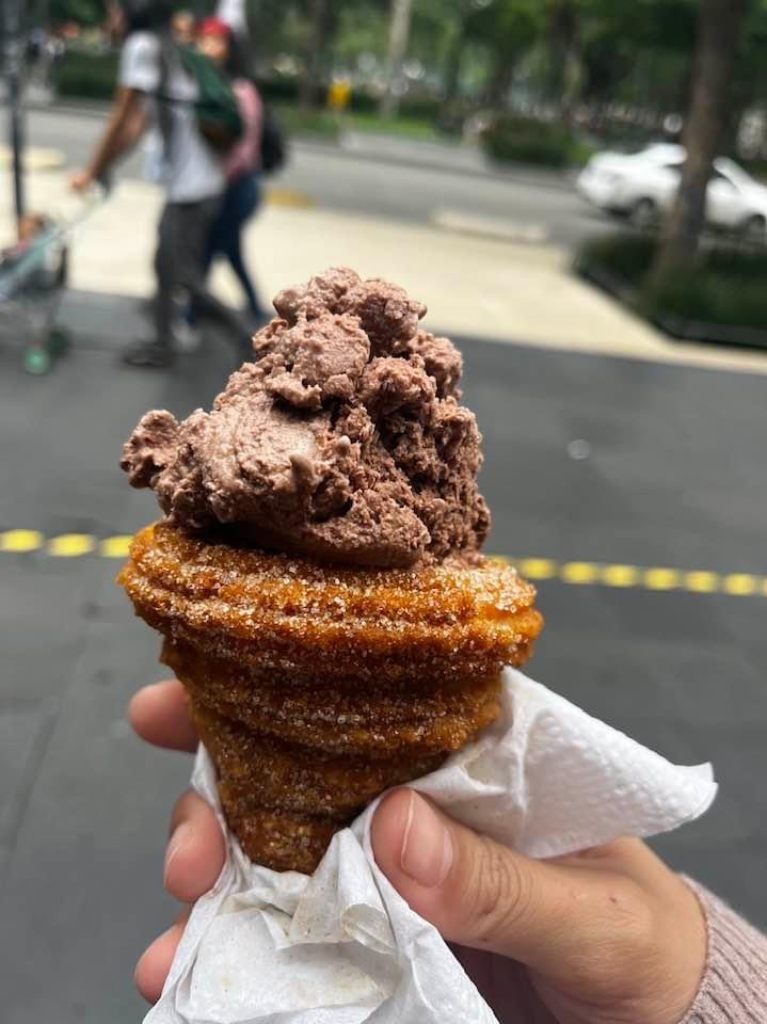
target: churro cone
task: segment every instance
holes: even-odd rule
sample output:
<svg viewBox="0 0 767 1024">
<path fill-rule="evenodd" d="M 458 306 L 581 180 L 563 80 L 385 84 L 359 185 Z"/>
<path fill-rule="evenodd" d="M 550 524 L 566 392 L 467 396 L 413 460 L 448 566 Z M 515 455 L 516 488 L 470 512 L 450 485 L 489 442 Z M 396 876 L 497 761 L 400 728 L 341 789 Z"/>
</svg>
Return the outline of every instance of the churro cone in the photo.
<svg viewBox="0 0 767 1024">
<path fill-rule="evenodd" d="M 434 770 L 493 721 L 499 710 L 500 674 L 504 664 L 521 665 L 529 655 L 541 625 L 532 587 L 507 565 L 486 559 L 450 559 L 406 569 L 333 568 L 306 558 L 269 553 L 193 537 L 173 525 L 157 524 L 138 533 L 120 578 L 138 614 L 164 636 L 162 660 L 173 669 L 189 693 L 192 717 L 217 769 L 220 798 L 228 824 L 252 861 L 277 869 L 312 872 L 333 836 L 384 790 Z"/>
</svg>

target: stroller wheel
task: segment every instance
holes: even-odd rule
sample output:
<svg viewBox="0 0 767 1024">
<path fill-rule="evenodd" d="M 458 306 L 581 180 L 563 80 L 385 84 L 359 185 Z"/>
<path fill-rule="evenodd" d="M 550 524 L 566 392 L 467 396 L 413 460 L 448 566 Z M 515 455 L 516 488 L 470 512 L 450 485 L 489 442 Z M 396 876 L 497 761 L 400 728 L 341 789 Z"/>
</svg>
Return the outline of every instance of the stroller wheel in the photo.
<svg viewBox="0 0 767 1024">
<path fill-rule="evenodd" d="M 23 362 L 24 368 L 27 373 L 35 375 L 41 375 L 46 374 L 49 370 L 52 362 L 50 353 L 44 349 L 36 348 L 30 348 L 25 351 Z"/>
</svg>

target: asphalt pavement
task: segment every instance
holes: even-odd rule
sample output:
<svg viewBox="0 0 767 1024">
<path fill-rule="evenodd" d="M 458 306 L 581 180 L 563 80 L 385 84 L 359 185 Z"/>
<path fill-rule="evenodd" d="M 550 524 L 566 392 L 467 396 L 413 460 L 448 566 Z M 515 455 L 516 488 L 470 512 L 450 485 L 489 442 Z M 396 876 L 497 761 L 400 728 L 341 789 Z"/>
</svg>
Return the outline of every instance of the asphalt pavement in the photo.
<svg viewBox="0 0 767 1024">
<path fill-rule="evenodd" d="M 464 339 L 467 396 L 485 433 L 484 491 L 495 514 L 491 550 L 531 560 L 531 566 L 609 564 L 643 568 L 634 587 L 603 586 L 583 572 L 540 580 L 540 604 L 548 623 L 529 673 L 590 711 L 681 764 L 713 761 L 722 790 L 707 818 L 655 842 L 662 852 L 766 927 L 767 753 L 764 741 L 767 592 L 695 593 L 688 587 L 667 590 L 644 569 L 709 570 L 731 580 L 764 576 L 763 511 L 767 504 L 762 439 L 767 431 L 767 378 Z M 30 551 L 0 551 L 0 641 L 5 658 L 0 688 L 0 914 L 3 934 L 0 982 L 2 1024 L 135 1024 L 143 1010 L 130 982 L 134 958 L 175 912 L 160 885 L 169 806 L 188 778 L 189 760 L 149 749 L 132 737 L 124 719 L 125 704 L 138 685 L 161 677 L 157 639 L 133 614 L 112 581 L 119 563 L 81 540 L 125 535 L 157 514 L 147 493 L 131 491 L 117 467 L 121 443 L 144 410 L 160 406 L 183 415 L 215 395 L 235 360 L 224 339 L 212 337 L 170 375 L 124 370 L 115 361 L 115 348 L 142 328 L 133 300 L 73 294 L 62 313 L 78 344 L 47 378 L 27 378 L 11 342 L 0 348 L 0 453 L 6 485 L 0 492 L 0 547 L 14 528 L 14 545 Z M 60 541 L 47 548 L 31 530 Z"/>
<path fill-rule="evenodd" d="M 414 143 L 396 138 L 353 135 L 342 148 L 300 139 L 292 140 L 288 165 L 272 184 L 324 209 L 414 223 L 449 223 L 472 217 L 480 234 L 484 223 L 502 226 L 508 236 L 573 247 L 585 237 L 615 226 L 610 220 L 587 206 L 576 194 L 570 177 L 520 170 L 505 174 L 489 172 L 473 153 L 456 147 Z M 29 112 L 27 137 L 32 145 L 59 148 L 72 168 L 83 165 L 103 129 L 106 112 L 54 108 Z M 123 169 L 127 177 L 142 177 L 144 164 L 140 150 L 129 157 Z"/>
</svg>

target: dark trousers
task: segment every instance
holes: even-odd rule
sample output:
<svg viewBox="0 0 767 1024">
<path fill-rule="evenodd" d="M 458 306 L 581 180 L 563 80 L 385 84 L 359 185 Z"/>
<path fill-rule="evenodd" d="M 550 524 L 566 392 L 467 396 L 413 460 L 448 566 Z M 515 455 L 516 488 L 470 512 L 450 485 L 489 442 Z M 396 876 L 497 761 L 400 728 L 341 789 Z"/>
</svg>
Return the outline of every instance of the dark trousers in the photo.
<svg viewBox="0 0 767 1024">
<path fill-rule="evenodd" d="M 261 203 L 261 186 L 258 174 L 250 173 L 242 176 L 229 184 L 211 230 L 207 245 L 205 266 L 206 272 L 215 258 L 220 255 L 228 260 L 243 289 L 250 314 L 260 315 L 263 309 L 251 276 L 247 268 L 242 250 L 242 231 L 248 220 L 254 215 Z"/>
<path fill-rule="evenodd" d="M 208 291 L 205 284 L 207 246 L 212 228 L 220 209 L 221 201 L 220 196 L 195 202 L 185 203 L 167 202 L 159 223 L 158 244 L 154 263 L 157 281 L 157 298 L 155 306 L 157 342 L 166 348 L 172 346 L 172 331 L 175 312 L 175 299 L 179 291 L 185 291 L 198 314 L 218 321 L 234 333 L 239 341 L 245 336 L 244 326 L 237 315 Z"/>
</svg>

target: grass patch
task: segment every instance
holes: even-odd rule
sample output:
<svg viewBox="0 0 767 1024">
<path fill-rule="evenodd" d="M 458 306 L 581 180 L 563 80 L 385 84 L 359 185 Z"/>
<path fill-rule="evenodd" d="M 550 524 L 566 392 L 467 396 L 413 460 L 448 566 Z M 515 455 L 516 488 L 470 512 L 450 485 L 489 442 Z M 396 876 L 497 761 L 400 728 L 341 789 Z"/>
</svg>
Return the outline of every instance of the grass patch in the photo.
<svg viewBox="0 0 767 1024">
<path fill-rule="evenodd" d="M 405 115 L 398 117 L 381 117 L 375 114 L 353 113 L 348 117 L 347 126 L 355 131 L 393 135 L 418 140 L 430 141 L 440 137 L 434 121 L 427 119 Z"/>
<path fill-rule="evenodd" d="M 337 140 L 339 133 L 339 122 L 335 115 L 325 111 L 303 111 L 298 106 L 290 104 L 274 104 L 274 110 L 281 124 L 289 135 L 310 136 L 324 138 L 330 141 Z"/>
<path fill-rule="evenodd" d="M 291 135 L 321 137 L 329 140 L 336 139 L 343 130 L 352 130 L 367 133 L 378 133 L 418 140 L 433 140 L 439 137 L 437 130 L 433 123 L 419 118 L 402 117 L 398 118 L 382 118 L 372 113 L 367 114 L 351 112 L 339 117 L 335 114 L 325 110 L 317 110 L 303 111 L 295 104 L 275 104 L 274 109 L 286 131 Z"/>
</svg>

